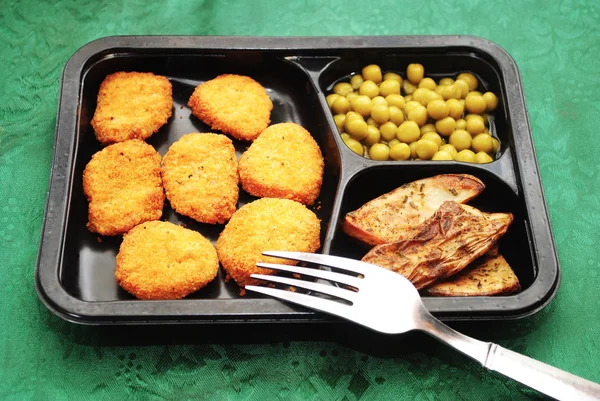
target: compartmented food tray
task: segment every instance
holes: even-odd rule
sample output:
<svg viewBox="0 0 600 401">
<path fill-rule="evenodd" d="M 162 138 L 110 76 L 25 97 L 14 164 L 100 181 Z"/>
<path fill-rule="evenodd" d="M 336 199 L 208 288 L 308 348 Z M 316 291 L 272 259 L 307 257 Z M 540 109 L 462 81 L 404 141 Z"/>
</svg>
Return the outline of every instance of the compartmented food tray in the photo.
<svg viewBox="0 0 600 401">
<path fill-rule="evenodd" d="M 190 113 L 187 102 L 196 85 L 225 73 L 248 75 L 264 85 L 274 105 L 270 123 L 294 122 L 303 126 L 313 135 L 324 156 L 325 168 L 321 193 L 312 209 L 321 220 L 321 252 L 359 259 L 368 251 L 342 231 L 343 216 L 370 200 L 413 180 L 444 173 L 464 173 L 474 175 L 484 182 L 486 189 L 471 204 L 486 212 L 513 212 L 514 222 L 500 242 L 500 249 L 521 282 L 521 290 L 513 295 L 487 297 L 423 297 L 426 308 L 439 318 L 453 320 L 502 319 L 522 317 L 539 311 L 551 300 L 559 284 L 560 271 L 542 188 L 518 69 L 512 58 L 500 47 L 483 39 L 465 36 L 338 37 L 285 38 L 251 37 L 109 37 L 92 42 L 75 53 L 63 70 L 51 177 L 36 271 L 36 287 L 40 298 L 49 309 L 66 320 L 87 324 L 124 324 L 324 321 L 326 316 L 255 294 L 239 295 L 239 288 L 233 281 L 225 282 L 222 268 L 216 279 L 206 287 L 181 300 L 165 301 L 145 301 L 136 299 L 116 285 L 114 273 L 121 237 L 101 237 L 87 230 L 87 205 L 82 186 L 82 173 L 93 154 L 102 148 L 90 126 L 100 84 L 106 75 L 119 71 L 150 72 L 168 77 L 173 87 L 173 114 L 168 123 L 148 140 L 162 156 L 181 135 L 196 132 L 211 132 L 210 128 Z M 494 130 L 501 144 L 497 159 L 487 165 L 450 161 L 375 161 L 357 155 L 343 143 L 327 104 L 326 96 L 337 81 L 372 63 L 380 65 L 383 70 L 403 73 L 409 63 L 422 63 L 430 77 L 454 76 L 464 70 L 473 73 L 487 89 L 497 94 L 499 102 L 494 121 Z M 166 202 L 162 218 L 198 231 L 214 243 L 224 226 L 203 224 L 175 213 Z M 233 140 L 238 157 L 249 144 Z M 240 191 L 239 207 L 255 198 Z"/>
</svg>

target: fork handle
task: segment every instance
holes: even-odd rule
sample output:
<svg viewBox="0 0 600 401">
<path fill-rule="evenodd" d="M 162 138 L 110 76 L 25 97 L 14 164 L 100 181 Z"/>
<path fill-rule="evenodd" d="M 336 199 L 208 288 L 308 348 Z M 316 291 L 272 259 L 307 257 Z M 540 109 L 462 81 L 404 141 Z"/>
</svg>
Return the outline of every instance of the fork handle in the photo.
<svg viewBox="0 0 600 401">
<path fill-rule="evenodd" d="M 490 342 L 490 350 L 484 367 L 500 373 L 554 398 L 561 400 L 600 400 L 600 385 L 526 356 L 512 351 Z"/>
<path fill-rule="evenodd" d="M 460 333 L 447 326 L 425 311 L 420 329 L 479 362 L 486 368 L 500 373 L 540 392 L 559 400 L 579 400 L 600 401 L 600 385 L 528 357 L 524 355 L 511 351 L 493 343 L 488 343 L 477 340 Z"/>
</svg>

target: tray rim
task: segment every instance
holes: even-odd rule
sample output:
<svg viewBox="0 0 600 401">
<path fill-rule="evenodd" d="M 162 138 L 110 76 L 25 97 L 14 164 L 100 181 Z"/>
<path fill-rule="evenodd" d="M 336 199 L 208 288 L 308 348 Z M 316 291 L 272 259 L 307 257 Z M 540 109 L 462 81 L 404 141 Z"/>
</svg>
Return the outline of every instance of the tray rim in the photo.
<svg viewBox="0 0 600 401">
<path fill-rule="evenodd" d="M 35 274 L 35 286 L 40 299 L 50 311 L 67 321 L 91 325 L 118 324 L 297 322 L 319 321 L 324 322 L 338 320 L 328 316 L 286 304 L 274 299 L 186 299 L 174 301 L 145 301 L 133 300 L 111 301 L 83 301 L 67 293 L 60 283 L 59 273 L 70 200 L 71 172 L 78 142 L 75 135 L 82 78 L 89 60 L 103 52 L 109 53 L 114 50 L 141 49 L 168 51 L 229 50 L 274 51 L 350 49 L 431 48 L 450 47 L 473 48 L 490 56 L 505 73 L 511 74 L 518 84 L 513 87 L 505 85 L 509 115 L 514 135 L 518 135 L 514 151 L 531 153 L 533 157 L 518 157 L 515 161 L 516 171 L 524 185 L 523 171 L 533 175 L 536 179 L 527 181 L 528 190 L 522 192 L 528 216 L 533 212 L 530 206 L 534 192 L 542 201 L 542 207 L 535 208 L 530 219 L 541 223 L 543 233 L 529 232 L 535 243 L 537 234 L 550 240 L 549 255 L 540 254 L 540 248 L 533 246 L 539 266 L 542 261 L 550 265 L 551 278 L 540 280 L 539 271 L 531 286 L 517 295 L 502 297 L 454 298 L 469 310 L 469 304 L 485 298 L 497 304 L 498 309 L 509 313 L 504 315 L 482 311 L 472 313 L 454 312 L 445 307 L 448 298 L 423 298 L 425 305 L 433 313 L 445 320 L 500 320 L 521 318 L 535 313 L 544 308 L 555 296 L 560 282 L 560 267 L 537 162 L 519 71 L 514 60 L 503 48 L 481 37 L 458 35 L 437 35 L 432 36 L 382 36 L 298 37 L 214 36 L 113 36 L 97 39 L 81 47 L 67 62 L 62 72 L 53 149 L 53 156 Z M 525 304 L 506 310 L 506 300 L 516 298 Z M 157 304 L 169 312 L 148 311 L 148 306 Z M 230 311 L 237 303 L 247 308 L 243 313 Z M 209 310 L 203 313 L 191 313 L 201 305 L 208 306 Z M 545 294 L 541 297 L 532 293 L 541 290 Z M 331 220 L 338 219 L 332 212 Z M 520 123 L 513 126 L 513 119 Z"/>
</svg>

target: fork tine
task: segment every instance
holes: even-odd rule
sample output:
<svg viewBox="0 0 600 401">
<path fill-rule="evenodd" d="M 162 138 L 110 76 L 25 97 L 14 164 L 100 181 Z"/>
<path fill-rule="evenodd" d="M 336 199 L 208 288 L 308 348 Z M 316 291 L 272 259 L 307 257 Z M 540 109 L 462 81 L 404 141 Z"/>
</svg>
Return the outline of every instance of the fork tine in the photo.
<svg viewBox="0 0 600 401">
<path fill-rule="evenodd" d="M 257 292 L 267 295 L 290 302 L 303 306 L 341 317 L 349 319 L 350 307 L 339 302 L 329 300 L 311 295 L 294 292 L 278 289 L 252 285 L 246 285 L 244 289 Z"/>
<path fill-rule="evenodd" d="M 322 284 L 309 281 L 277 276 L 271 275 L 255 274 L 251 274 L 251 277 L 257 279 L 269 282 L 274 282 L 278 283 L 306 289 L 329 295 L 350 301 L 352 302 L 355 298 L 356 293 L 352 291 L 347 290 L 331 285 Z"/>
<path fill-rule="evenodd" d="M 358 288 L 362 279 L 347 275 L 313 268 L 308 268 L 296 266 L 291 266 L 276 264 L 259 262 L 257 265 L 259 267 L 300 274 L 312 277 L 315 277 L 343 284 Z"/>
<path fill-rule="evenodd" d="M 329 255 L 325 255 L 312 253 L 281 251 L 264 251 L 263 255 L 312 263 L 337 268 L 341 270 L 349 271 L 364 275 L 364 274 L 372 271 L 376 267 L 366 263 L 355 260 Z"/>
</svg>

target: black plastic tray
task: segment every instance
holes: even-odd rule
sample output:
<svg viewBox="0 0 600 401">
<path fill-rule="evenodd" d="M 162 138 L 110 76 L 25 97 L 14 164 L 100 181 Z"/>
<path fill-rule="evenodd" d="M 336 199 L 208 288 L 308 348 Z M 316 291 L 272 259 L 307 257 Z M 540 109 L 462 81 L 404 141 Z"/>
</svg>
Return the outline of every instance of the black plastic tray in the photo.
<svg viewBox="0 0 600 401">
<path fill-rule="evenodd" d="M 122 237 L 99 237 L 86 229 L 87 205 L 82 188 L 82 171 L 92 155 L 101 148 L 90 127 L 100 83 L 107 74 L 117 71 L 148 71 L 167 76 L 173 85 L 174 111 L 169 123 L 148 140 L 163 156 L 171 143 L 189 132 L 209 132 L 210 128 L 190 114 L 187 101 L 197 84 L 223 73 L 236 73 L 251 76 L 265 86 L 274 104 L 272 123 L 292 121 L 304 126 L 315 137 L 325 157 L 324 184 L 315 211 L 322 220 L 322 253 L 361 258 L 366 251 L 341 231 L 341 222 L 345 214 L 366 202 L 409 181 L 441 173 L 470 173 L 482 179 L 487 188 L 472 204 L 486 211 L 512 212 L 515 216 L 514 223 L 501 241 L 500 249 L 520 279 L 523 290 L 512 296 L 484 297 L 423 298 L 425 305 L 436 316 L 449 320 L 501 319 L 522 317 L 538 311 L 551 300 L 558 287 L 560 272 L 541 184 L 518 70 L 512 58 L 501 47 L 480 38 L 463 36 L 262 38 L 256 37 L 146 37 L 109 37 L 89 43 L 73 55 L 63 72 L 50 183 L 36 273 L 36 288 L 41 299 L 50 310 L 66 320 L 88 324 L 199 323 L 231 322 L 318 321 L 329 319 L 323 315 L 253 294 L 240 297 L 237 285 L 233 282 L 225 283 L 222 274 L 210 285 L 182 300 L 172 301 L 140 301 L 119 288 L 114 279 L 115 259 Z M 403 71 L 410 62 L 423 63 L 428 76 L 452 76 L 462 71 L 470 71 L 477 75 L 485 87 L 498 95 L 500 102 L 495 114 L 494 129 L 502 144 L 499 159 L 486 165 L 431 161 L 377 162 L 357 156 L 342 142 L 326 104 L 325 96 L 337 80 L 359 70 L 366 64 L 377 63 L 385 70 Z M 162 219 L 184 224 L 215 241 L 223 227 L 201 224 L 174 213 L 167 203 Z M 239 157 L 248 144 L 235 142 Z M 240 205 L 253 199 L 241 191 Z"/>
</svg>

